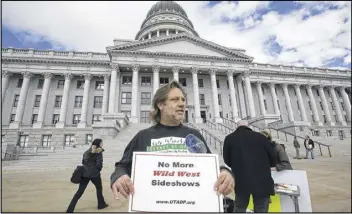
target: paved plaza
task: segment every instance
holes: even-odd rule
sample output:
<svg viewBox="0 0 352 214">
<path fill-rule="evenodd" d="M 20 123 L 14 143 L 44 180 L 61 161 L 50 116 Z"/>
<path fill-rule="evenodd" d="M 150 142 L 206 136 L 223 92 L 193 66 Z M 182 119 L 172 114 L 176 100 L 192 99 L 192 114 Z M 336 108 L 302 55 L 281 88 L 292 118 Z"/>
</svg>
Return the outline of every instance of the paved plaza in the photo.
<svg viewBox="0 0 352 214">
<path fill-rule="evenodd" d="M 72 171 L 66 170 L 66 171 L 27 173 L 3 173 L 2 178 L 2 212 L 64 212 L 68 205 L 78 186 L 68 182 Z M 351 156 L 329 157 L 319 157 L 315 160 L 292 160 L 293 167 L 298 170 L 306 170 L 308 175 L 309 185 L 313 212 L 351 212 Z M 113 169 L 105 167 L 102 173 L 104 192 L 103 191 L 106 200 L 111 206 L 100 212 L 126 212 L 128 209 L 128 200 L 123 199 L 115 200 L 109 187 L 109 177 Z M 90 183 L 81 199 L 78 203 L 75 212 L 99 212 L 96 208 L 97 204 L 94 185 Z"/>
</svg>

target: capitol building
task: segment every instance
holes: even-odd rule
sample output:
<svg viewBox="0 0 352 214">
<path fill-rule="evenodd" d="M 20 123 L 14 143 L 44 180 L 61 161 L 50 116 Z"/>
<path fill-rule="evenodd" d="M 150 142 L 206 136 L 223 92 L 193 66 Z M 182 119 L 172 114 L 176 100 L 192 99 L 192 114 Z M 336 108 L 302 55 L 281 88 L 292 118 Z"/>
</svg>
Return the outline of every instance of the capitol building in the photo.
<svg viewBox="0 0 352 214">
<path fill-rule="evenodd" d="M 254 58 L 246 54 L 246 50 L 230 48 L 202 39 L 183 8 L 175 2 L 157 2 L 149 11 L 134 39 L 129 40 L 115 39 L 111 45 L 106 47 L 106 52 L 102 53 L 2 48 L 2 112 L 1 117 L 2 125 L 1 138 L 3 143 L 16 144 L 22 147 L 41 146 L 45 147 L 56 146 L 67 146 L 90 143 L 94 137 L 114 138 L 128 123 L 150 123 L 149 114 L 154 93 L 162 85 L 177 79 L 187 92 L 186 101 L 185 123 L 203 123 L 207 121 L 214 123 L 222 123 L 246 119 L 253 125 L 263 128 L 273 128 L 303 136 L 307 134 L 329 138 L 342 138 L 351 137 L 351 71 L 311 67 L 298 67 L 286 65 L 256 63 Z"/>
</svg>

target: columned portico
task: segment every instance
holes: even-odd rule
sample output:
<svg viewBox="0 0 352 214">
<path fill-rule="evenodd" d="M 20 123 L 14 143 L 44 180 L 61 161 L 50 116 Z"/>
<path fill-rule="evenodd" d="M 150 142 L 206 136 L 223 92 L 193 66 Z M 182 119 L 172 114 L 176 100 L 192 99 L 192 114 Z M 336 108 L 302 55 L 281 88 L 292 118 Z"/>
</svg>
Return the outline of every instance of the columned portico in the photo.
<svg viewBox="0 0 352 214">
<path fill-rule="evenodd" d="M 327 102 L 326 97 L 324 91 L 324 87 L 323 85 L 319 85 L 318 87 L 319 95 L 321 99 L 323 107 L 324 112 L 326 119 L 327 123 L 333 126 L 334 125 L 336 124 L 333 122 L 332 122 L 330 113 Z"/>
<path fill-rule="evenodd" d="M 276 115 L 280 115 L 280 111 L 278 106 L 276 90 L 275 89 L 275 83 L 271 83 L 269 84 L 270 86 L 272 98 L 274 109 L 275 116 Z"/>
<path fill-rule="evenodd" d="M 6 92 L 6 90 L 8 86 L 9 81 L 11 74 L 10 72 L 6 71 L 2 71 L 2 103 Z"/>
<path fill-rule="evenodd" d="M 21 89 L 18 103 L 14 122 L 10 124 L 10 128 L 20 128 L 18 127 L 22 124 L 22 120 L 24 112 L 25 104 L 26 102 L 29 85 L 32 74 L 29 72 L 24 72 L 22 73 L 23 77 L 23 81 Z"/>
<path fill-rule="evenodd" d="M 155 94 L 158 89 L 160 84 L 159 81 L 159 76 L 160 66 L 156 65 L 154 65 L 152 69 L 153 69 L 153 95 L 155 95 Z"/>
<path fill-rule="evenodd" d="M 64 90 L 63 93 L 61 106 L 60 113 L 59 121 L 60 122 L 56 123 L 56 128 L 64 128 L 66 121 L 66 117 L 68 104 L 69 88 L 70 90 L 71 78 L 74 76 L 70 73 L 66 73 L 65 76 Z"/>
<path fill-rule="evenodd" d="M 262 86 L 262 82 L 258 81 L 256 85 L 257 87 L 257 91 L 259 99 L 260 109 L 261 116 L 262 115 L 264 116 L 266 113 L 264 102 L 263 95 L 261 87 Z"/>
<path fill-rule="evenodd" d="M 173 68 L 172 66 L 173 75 L 173 79 L 177 81 L 178 83 L 179 79 L 179 70 L 180 68 L 176 66 L 174 66 Z"/>
<path fill-rule="evenodd" d="M 312 85 L 308 84 L 307 86 L 306 84 L 306 87 L 308 94 L 312 110 L 314 122 L 312 123 L 317 123 L 319 125 L 323 125 L 320 121 L 317 108 L 316 103 L 312 90 Z"/>
<path fill-rule="evenodd" d="M 108 113 L 108 109 L 109 95 L 109 90 L 110 86 L 109 88 L 110 82 L 110 74 L 104 74 L 104 82 L 103 99 L 102 110 L 102 114 L 104 114 Z"/>
<path fill-rule="evenodd" d="M 346 125 L 346 121 L 344 119 L 342 115 L 342 113 L 339 102 L 338 101 L 335 90 L 336 89 L 332 86 L 330 86 L 329 89 L 334 105 L 335 109 L 335 112 L 337 116 L 338 122 L 339 122 L 344 126 Z"/>
<path fill-rule="evenodd" d="M 80 122 L 77 127 L 80 128 L 85 128 L 87 125 L 87 115 L 88 103 L 89 97 L 90 81 L 92 77 L 93 76 L 89 74 L 85 74 L 84 76 L 85 78 L 84 91 L 82 104 L 81 113 L 81 118 Z"/>
<path fill-rule="evenodd" d="M 133 66 L 132 64 L 132 69 L 133 73 L 132 78 L 132 87 L 131 106 L 131 116 L 130 121 L 133 123 L 137 123 L 139 122 L 138 113 L 138 87 L 138 79 L 140 66 L 138 64 L 134 64 Z"/>
<path fill-rule="evenodd" d="M 51 80 L 53 75 L 50 73 L 45 73 L 44 76 L 45 78 L 43 87 L 41 97 L 39 110 L 37 122 L 33 124 L 33 128 L 42 128 L 45 116 L 45 112 L 47 104 L 47 102 L 50 86 Z"/>
<path fill-rule="evenodd" d="M 302 119 L 302 121 L 308 122 L 308 121 L 304 105 L 301 92 L 300 87 L 300 85 L 299 84 L 295 84 L 294 86 L 298 101 L 299 109 L 301 113 Z"/>
<path fill-rule="evenodd" d="M 343 101 L 343 102 L 346 108 L 346 113 L 349 121 L 346 122 L 351 122 L 351 105 L 348 95 L 345 90 L 345 87 L 341 87 L 339 88 Z"/>
<path fill-rule="evenodd" d="M 198 74 L 198 68 L 194 67 L 191 68 L 191 69 L 193 85 L 194 101 L 194 107 L 195 123 L 201 123 L 203 122 L 200 114 L 200 107 L 199 94 L 198 81 L 198 77 L 197 72 Z"/>
<path fill-rule="evenodd" d="M 237 122 L 239 119 L 237 104 L 236 99 L 236 92 L 234 86 L 233 73 L 235 72 L 232 70 L 228 70 L 227 73 L 228 80 L 229 84 L 230 92 L 231 104 L 233 116 L 232 120 L 233 119 Z"/>
<path fill-rule="evenodd" d="M 256 116 L 255 112 L 253 96 L 252 92 L 251 83 L 250 81 L 249 72 L 245 72 L 244 75 L 244 80 L 246 89 L 248 105 L 249 109 L 250 116 L 253 118 Z"/>
<path fill-rule="evenodd" d="M 286 83 L 282 84 L 282 85 L 285 97 L 286 104 L 288 112 L 289 120 L 290 122 L 294 122 L 294 117 L 292 109 L 291 101 L 288 90 L 288 85 L 289 84 Z"/>
<path fill-rule="evenodd" d="M 209 71 L 211 78 L 211 84 L 213 96 L 213 100 L 214 118 L 214 122 L 217 123 L 222 123 L 222 118 L 220 116 L 218 96 L 218 93 L 216 81 L 216 75 L 217 69 L 211 68 Z"/>
</svg>

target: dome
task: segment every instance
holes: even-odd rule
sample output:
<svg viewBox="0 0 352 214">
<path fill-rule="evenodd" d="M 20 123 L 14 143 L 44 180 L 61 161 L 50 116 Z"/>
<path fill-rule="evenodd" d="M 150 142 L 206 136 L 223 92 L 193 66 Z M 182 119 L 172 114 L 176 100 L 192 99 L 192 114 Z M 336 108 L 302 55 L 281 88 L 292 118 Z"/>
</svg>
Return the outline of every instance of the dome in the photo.
<svg viewBox="0 0 352 214">
<path fill-rule="evenodd" d="M 194 36 L 198 37 L 198 33 L 195 30 L 192 23 L 189 19 L 184 9 L 180 5 L 175 2 L 171 1 L 161 1 L 154 4 L 148 12 L 146 18 L 142 23 L 140 29 L 137 34 L 135 38 L 137 40 L 142 40 L 171 35 L 181 33 L 185 33 Z"/>
<path fill-rule="evenodd" d="M 178 4 L 176 2 L 170 1 L 160 1 L 153 5 L 152 7 L 147 14 L 147 18 L 151 16 L 155 13 L 161 11 L 173 11 L 181 14 L 186 17 L 187 17 L 187 15 L 183 8 Z"/>
</svg>

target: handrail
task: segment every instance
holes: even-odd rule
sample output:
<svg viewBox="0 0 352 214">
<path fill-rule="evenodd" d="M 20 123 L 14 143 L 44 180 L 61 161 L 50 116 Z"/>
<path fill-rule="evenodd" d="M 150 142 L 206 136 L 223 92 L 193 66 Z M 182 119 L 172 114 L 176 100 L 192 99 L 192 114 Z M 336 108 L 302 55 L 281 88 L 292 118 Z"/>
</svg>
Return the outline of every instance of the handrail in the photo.
<svg viewBox="0 0 352 214">
<path fill-rule="evenodd" d="M 268 129 L 271 134 L 271 130 L 273 130 L 277 132 L 277 136 L 280 137 L 279 134 L 279 132 L 281 132 L 285 134 L 286 142 L 288 142 L 287 135 L 294 137 L 296 136 L 297 138 L 305 140 L 305 138 L 300 136 L 294 135 L 285 131 L 276 129 L 274 128 L 270 128 Z M 332 145 L 329 145 L 316 141 L 313 140 L 314 143 L 318 144 L 321 156 L 323 156 L 322 149 L 321 151 L 321 146 L 323 146 L 327 147 L 329 154 L 330 157 L 332 157 L 330 147 Z M 254 127 L 254 129 L 252 128 L 253 131 L 256 131 L 255 128 L 258 130 L 261 131 L 265 129 L 256 126 L 252 124 L 252 125 L 248 126 L 251 128 L 251 126 Z"/>
<path fill-rule="evenodd" d="M 225 134 L 226 134 L 230 133 L 234 131 L 234 129 L 221 123 L 218 123 L 218 125 L 220 128 L 220 130 L 225 132 Z"/>
<path fill-rule="evenodd" d="M 215 129 L 217 129 L 217 125 L 214 123 L 208 120 L 206 120 L 206 125 L 209 125 L 210 123 L 211 127 L 209 128 L 214 129 L 213 127 L 215 127 Z"/>
<path fill-rule="evenodd" d="M 216 150 L 216 143 L 219 143 L 220 147 L 220 153 L 222 156 L 223 150 L 222 152 L 223 148 L 223 142 L 218 138 L 205 129 L 202 128 L 201 131 L 201 133 L 205 139 L 208 144 L 209 142 L 209 145 L 212 145 L 212 141 L 214 141 L 214 147 Z M 209 141 L 208 139 L 208 135 L 210 139 Z"/>
<path fill-rule="evenodd" d="M 231 124 L 229 125 L 235 128 L 236 130 L 237 127 L 236 122 L 232 120 L 225 118 L 222 118 L 224 121 L 226 126 L 228 124 L 225 123 L 227 123 Z"/>
</svg>

